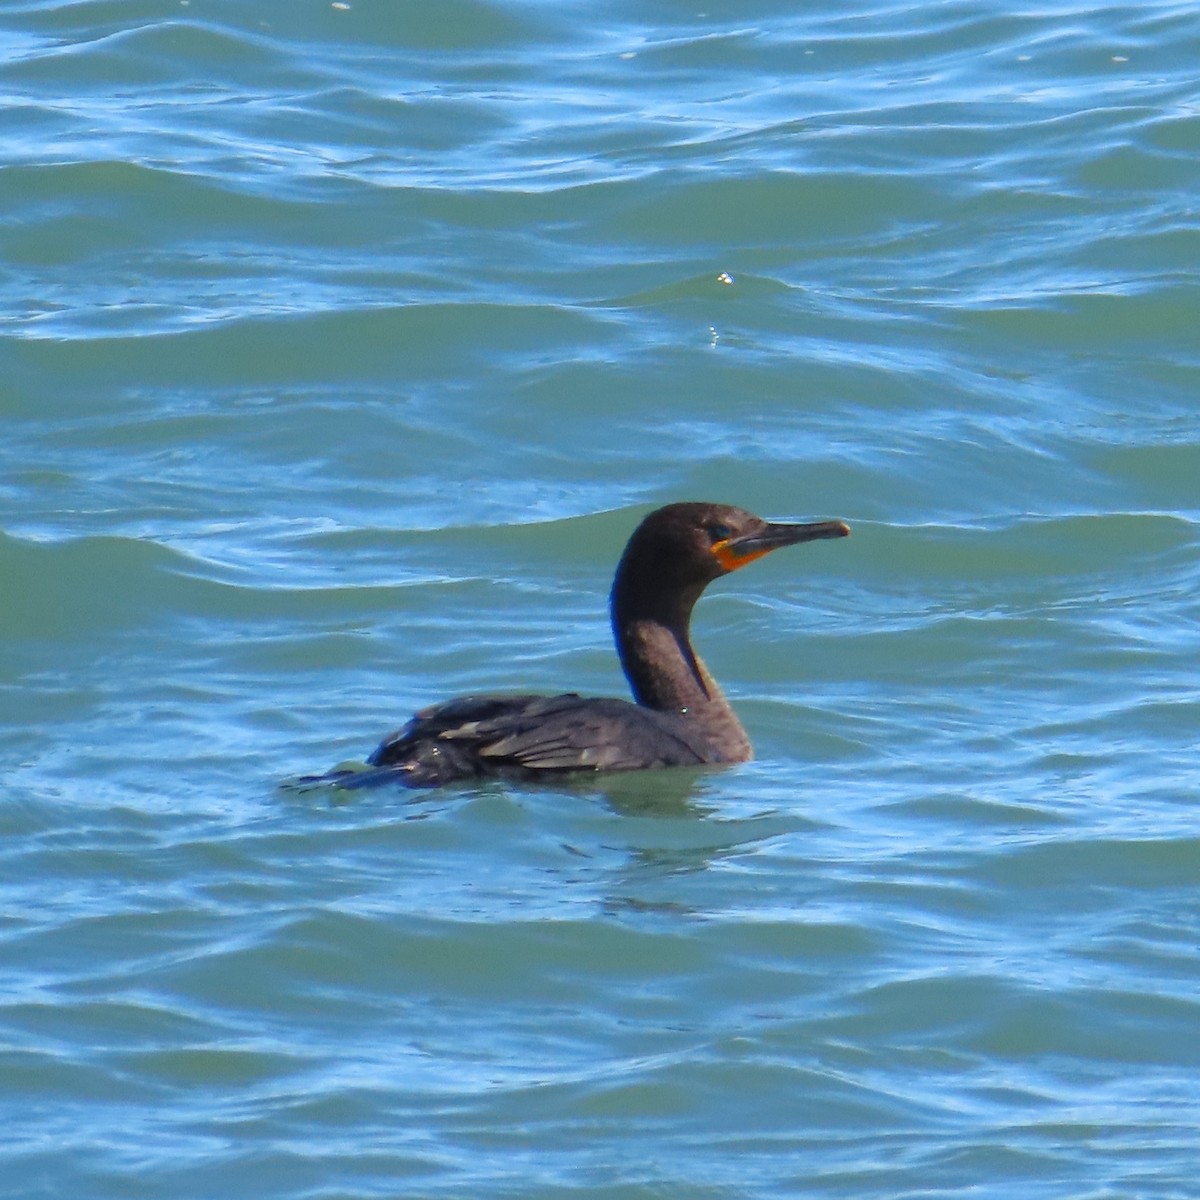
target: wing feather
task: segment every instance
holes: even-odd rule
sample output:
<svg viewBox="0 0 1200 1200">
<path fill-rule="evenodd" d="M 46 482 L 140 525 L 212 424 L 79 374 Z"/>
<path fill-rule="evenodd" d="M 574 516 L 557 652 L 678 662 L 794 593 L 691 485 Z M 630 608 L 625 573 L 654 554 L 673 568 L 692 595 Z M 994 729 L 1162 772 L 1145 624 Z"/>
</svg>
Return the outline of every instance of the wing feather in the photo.
<svg viewBox="0 0 1200 1200">
<path fill-rule="evenodd" d="M 679 716 L 657 712 L 620 699 L 584 698 L 572 693 L 555 696 L 468 696 L 421 710 L 405 727 L 384 739 L 369 761 L 375 766 L 395 765 L 406 769 L 412 786 L 426 786 L 479 775 L 511 772 L 533 777 L 575 771 L 613 771 L 700 764 L 719 761 L 700 730 Z"/>
</svg>

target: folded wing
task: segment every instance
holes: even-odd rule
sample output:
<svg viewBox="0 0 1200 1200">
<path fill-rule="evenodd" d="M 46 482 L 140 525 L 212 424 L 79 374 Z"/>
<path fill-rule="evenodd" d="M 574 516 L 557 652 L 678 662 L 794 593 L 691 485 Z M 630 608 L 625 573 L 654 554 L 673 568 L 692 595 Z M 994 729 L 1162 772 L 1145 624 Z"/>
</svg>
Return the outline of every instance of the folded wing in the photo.
<svg viewBox="0 0 1200 1200">
<path fill-rule="evenodd" d="M 435 786 L 458 779 L 509 774 L 534 779 L 567 772 L 614 771 L 697 765 L 719 761 L 699 731 L 682 719 L 621 700 L 564 695 L 469 696 L 420 710 L 406 726 L 385 738 L 368 761 L 375 767 L 395 770 L 398 781 L 414 787 Z"/>
</svg>

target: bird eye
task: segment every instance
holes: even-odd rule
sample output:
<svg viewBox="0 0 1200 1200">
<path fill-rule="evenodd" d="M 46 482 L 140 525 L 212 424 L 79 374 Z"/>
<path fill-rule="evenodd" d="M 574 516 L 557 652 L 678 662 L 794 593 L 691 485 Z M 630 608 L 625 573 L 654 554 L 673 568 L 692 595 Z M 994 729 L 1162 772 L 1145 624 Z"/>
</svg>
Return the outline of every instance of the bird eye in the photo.
<svg viewBox="0 0 1200 1200">
<path fill-rule="evenodd" d="M 728 525 L 721 523 L 710 525 L 708 531 L 714 543 L 726 540 L 732 536 L 732 531 Z"/>
</svg>

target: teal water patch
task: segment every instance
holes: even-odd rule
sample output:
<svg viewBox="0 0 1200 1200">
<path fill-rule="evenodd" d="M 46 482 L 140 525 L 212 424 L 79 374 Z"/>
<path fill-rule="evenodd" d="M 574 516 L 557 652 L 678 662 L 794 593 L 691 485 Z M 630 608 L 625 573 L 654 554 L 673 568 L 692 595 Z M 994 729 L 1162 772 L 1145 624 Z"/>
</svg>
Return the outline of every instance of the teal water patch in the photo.
<svg viewBox="0 0 1200 1200">
<path fill-rule="evenodd" d="M 0 373 L 0 912 L 0 1172 L 13 1195 L 635 1197 L 911 1196 L 985 1189 L 1034 1197 L 1189 1194 L 1195 1159 L 1196 925 L 1197 384 L 1195 17 L 1183 4 L 788 8 L 749 0 L 697 10 L 514 3 L 129 6 L 22 1 L 4 11 Z M 362 757 L 421 704 L 492 689 L 627 694 L 608 631 L 607 592 L 625 537 L 649 507 L 681 498 L 737 502 L 773 518 L 844 518 L 855 536 L 774 557 L 715 585 L 696 608 L 695 641 L 755 740 L 755 763 L 559 787 L 281 793 L 278 781 Z"/>
</svg>

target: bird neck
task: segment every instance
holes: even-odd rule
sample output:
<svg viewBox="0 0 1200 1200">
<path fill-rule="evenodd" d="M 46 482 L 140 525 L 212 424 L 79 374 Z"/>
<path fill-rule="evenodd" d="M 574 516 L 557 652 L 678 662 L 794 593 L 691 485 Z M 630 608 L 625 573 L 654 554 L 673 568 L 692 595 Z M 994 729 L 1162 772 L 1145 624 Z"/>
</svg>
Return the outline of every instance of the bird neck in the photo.
<svg viewBox="0 0 1200 1200">
<path fill-rule="evenodd" d="M 612 597 L 612 620 L 617 651 L 637 704 L 681 716 L 702 728 L 717 761 L 745 761 L 752 757 L 751 745 L 743 727 L 711 674 L 692 646 L 689 633 L 691 611 L 701 589 L 692 594 L 680 593 L 665 601 L 661 596 L 641 597 L 632 589 L 622 587 L 619 578 Z"/>
</svg>

